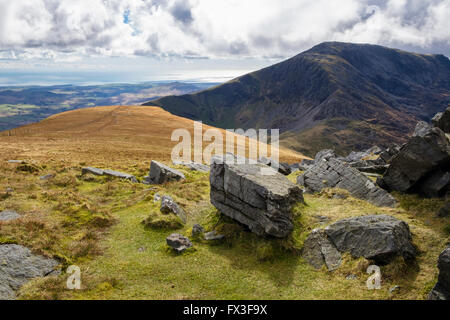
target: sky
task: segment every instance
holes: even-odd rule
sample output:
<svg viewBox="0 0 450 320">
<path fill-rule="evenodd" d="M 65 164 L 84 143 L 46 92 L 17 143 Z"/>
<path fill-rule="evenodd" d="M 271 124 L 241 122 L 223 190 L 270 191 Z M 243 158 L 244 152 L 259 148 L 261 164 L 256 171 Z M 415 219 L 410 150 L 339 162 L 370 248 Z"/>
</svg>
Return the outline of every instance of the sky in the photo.
<svg viewBox="0 0 450 320">
<path fill-rule="evenodd" d="M 450 56 L 450 0 L 231 0 L 0 0 L 0 85 L 72 83 L 136 82 L 166 80 L 204 81 L 221 82 L 275 63 L 295 55 L 324 41 L 336 41 L 377 44 L 422 53 L 438 53 Z"/>
</svg>

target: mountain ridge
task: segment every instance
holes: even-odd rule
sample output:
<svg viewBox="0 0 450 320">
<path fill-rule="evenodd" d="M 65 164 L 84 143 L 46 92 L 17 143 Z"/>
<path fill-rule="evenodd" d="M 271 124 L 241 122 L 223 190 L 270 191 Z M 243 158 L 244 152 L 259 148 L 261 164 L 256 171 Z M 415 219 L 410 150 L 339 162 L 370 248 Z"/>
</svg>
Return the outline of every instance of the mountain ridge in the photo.
<svg viewBox="0 0 450 320">
<path fill-rule="evenodd" d="M 346 136 L 354 134 L 359 142 L 358 147 L 364 148 L 377 143 L 385 146 L 391 143 L 402 143 L 419 120 L 430 120 L 433 115 L 444 110 L 450 101 L 450 60 L 442 55 L 423 55 L 375 45 L 332 42 L 325 42 L 282 62 L 237 78 L 226 83 L 197 93 L 178 96 L 168 96 L 143 105 L 157 105 L 174 114 L 196 120 L 202 120 L 208 124 L 224 128 L 279 128 L 282 134 L 282 143 L 311 156 L 324 146 L 333 147 L 343 153 L 355 146 L 345 141 Z M 302 140 L 307 132 L 325 124 L 327 131 L 318 133 L 321 137 L 320 141 L 313 146 Z M 328 126 L 327 122 L 340 119 L 362 128 L 366 126 L 371 129 L 361 131 L 349 129 L 348 125 Z"/>
</svg>

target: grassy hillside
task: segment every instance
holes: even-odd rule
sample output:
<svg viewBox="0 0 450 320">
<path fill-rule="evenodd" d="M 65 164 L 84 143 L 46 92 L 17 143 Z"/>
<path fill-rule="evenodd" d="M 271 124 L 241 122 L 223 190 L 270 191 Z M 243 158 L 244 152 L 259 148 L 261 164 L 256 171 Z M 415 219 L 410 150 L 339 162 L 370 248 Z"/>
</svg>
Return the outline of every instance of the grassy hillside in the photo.
<svg viewBox="0 0 450 320">
<path fill-rule="evenodd" d="M 81 176 L 81 168 L 88 165 L 124 171 L 141 179 L 147 174 L 150 160 L 157 159 L 170 165 L 170 133 L 173 128 L 192 128 L 192 121 L 174 116 L 159 108 L 123 107 L 106 107 L 73 111 L 52 117 L 40 123 L 14 130 L 11 134 L 0 135 L 0 210 L 10 209 L 18 211 L 24 217 L 15 221 L 0 223 L 0 243 L 16 243 L 29 247 L 35 252 L 59 259 L 63 267 L 74 264 L 82 270 L 82 291 L 66 290 L 67 274 L 33 280 L 20 290 L 19 299 L 424 299 L 436 280 L 438 272 L 436 262 L 450 235 L 449 218 L 439 219 L 433 216 L 444 200 L 395 195 L 402 205 L 395 209 L 374 207 L 366 202 L 351 198 L 340 200 L 333 197 L 334 191 L 326 190 L 320 195 L 306 195 L 306 205 L 295 206 L 295 232 L 287 239 L 281 240 L 260 238 L 244 230 L 241 226 L 218 213 L 209 202 L 209 174 L 188 171 L 183 167 L 176 167 L 187 176 L 186 181 L 157 186 L 151 186 L 89 175 Z M 382 290 L 372 291 L 366 289 L 368 260 L 345 257 L 345 264 L 334 273 L 314 269 L 303 260 L 300 253 L 304 239 L 313 228 L 323 227 L 341 218 L 366 214 L 390 214 L 409 223 L 415 244 L 420 252 L 416 262 L 409 264 L 400 259 L 382 269 Z M 216 244 L 194 239 L 194 249 L 178 256 L 166 248 L 165 238 L 174 231 L 190 236 L 190 230 L 195 223 L 201 223 L 208 231 L 214 229 L 228 236 L 225 242 Z M 178 219 L 160 215 L 158 204 L 153 202 L 154 193 L 171 195 L 186 211 L 188 218 L 186 226 L 180 226 Z M 297 161 L 301 155 L 283 149 L 283 161 Z M 9 159 L 24 159 L 29 165 L 7 163 Z M 400 290 L 390 295 L 389 288 L 400 284 Z M 55 174 L 51 180 L 39 180 L 44 174 Z M 151 223 L 146 226 L 141 222 L 151 216 Z M 357 275 L 357 280 L 347 280 L 347 275 Z M 294 182 L 299 172 L 288 177 Z M 5 188 L 12 188 L 14 192 L 6 192 Z M 323 217 L 330 219 L 323 225 Z"/>
</svg>

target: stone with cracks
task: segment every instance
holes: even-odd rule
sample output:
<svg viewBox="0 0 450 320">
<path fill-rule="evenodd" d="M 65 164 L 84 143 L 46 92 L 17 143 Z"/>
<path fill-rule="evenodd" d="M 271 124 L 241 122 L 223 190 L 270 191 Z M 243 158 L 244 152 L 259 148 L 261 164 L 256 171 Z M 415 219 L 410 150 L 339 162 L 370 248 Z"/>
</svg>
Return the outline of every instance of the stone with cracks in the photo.
<svg viewBox="0 0 450 320">
<path fill-rule="evenodd" d="M 374 261 L 379 264 L 384 264 L 388 263 L 397 256 L 402 256 L 406 259 L 413 259 L 416 255 L 416 251 L 412 243 L 412 238 L 408 224 L 391 216 L 385 215 L 371 215 L 351 218 L 341 220 L 325 228 L 325 233 L 331 241 L 340 252 L 348 252 L 354 257 L 363 257 Z"/>
<path fill-rule="evenodd" d="M 249 227 L 251 231 L 260 236 L 268 235 L 280 238 L 287 237 L 293 230 L 292 214 L 291 210 L 293 205 L 298 202 L 303 202 L 303 195 L 301 189 L 279 173 L 263 164 L 237 164 L 236 159 L 231 154 L 224 157 L 216 156 L 212 159 L 210 178 L 211 191 L 210 196 L 212 204 L 225 215 Z"/>
<path fill-rule="evenodd" d="M 390 165 L 380 183 L 383 188 L 394 191 L 406 192 L 415 191 L 422 185 L 422 181 L 429 175 L 438 170 L 447 171 L 450 165 L 450 146 L 447 137 L 441 129 L 437 128 L 430 128 L 427 133 L 422 136 L 417 136 L 413 137 L 403 146 L 398 154 L 390 161 Z"/>
<path fill-rule="evenodd" d="M 170 214 L 172 213 L 178 216 L 183 222 L 184 223 L 186 223 L 187 219 L 187 217 L 185 211 L 169 196 L 163 196 L 161 199 L 161 204 L 160 211 L 164 214 Z"/>
<path fill-rule="evenodd" d="M 45 257 L 32 254 L 28 248 L 14 244 L 7 244 L 5 245 L 0 245 L 0 300 L 9 300 L 15 298 L 15 292 L 20 289 L 20 287 L 33 278 L 42 277 L 46 276 L 50 274 L 57 273 L 56 268 L 59 264 L 56 260 L 50 259 Z"/>
<path fill-rule="evenodd" d="M 450 246 L 443 251 L 439 257 L 438 262 L 439 274 L 437 283 L 430 293 L 428 298 L 431 300 L 450 300 Z"/>
<path fill-rule="evenodd" d="M 153 160 L 151 163 L 149 176 L 146 181 L 147 183 L 152 184 L 163 184 L 168 182 L 185 180 L 184 174 L 177 170 L 171 168 L 159 162 Z"/>
<path fill-rule="evenodd" d="M 375 185 L 372 181 L 362 173 L 357 170 L 334 158 L 327 160 L 323 160 L 317 163 L 297 179 L 297 183 L 304 186 L 308 192 L 319 192 L 326 188 L 338 188 L 348 190 L 353 197 L 365 200 L 377 206 L 393 207 L 397 204 L 395 200 L 389 193 Z"/>
<path fill-rule="evenodd" d="M 324 230 L 318 229 L 314 229 L 308 236 L 304 243 L 302 251 L 302 255 L 304 259 L 316 269 L 320 269 L 325 264 L 329 271 L 333 271 L 337 269 L 342 263 L 342 257 L 340 253 L 329 239 Z"/>
<path fill-rule="evenodd" d="M 170 236 L 166 238 L 167 245 L 172 248 L 177 252 L 180 253 L 192 247 L 193 247 L 193 245 L 190 240 L 186 237 L 182 236 L 181 234 L 175 233 L 170 235 Z"/>
</svg>

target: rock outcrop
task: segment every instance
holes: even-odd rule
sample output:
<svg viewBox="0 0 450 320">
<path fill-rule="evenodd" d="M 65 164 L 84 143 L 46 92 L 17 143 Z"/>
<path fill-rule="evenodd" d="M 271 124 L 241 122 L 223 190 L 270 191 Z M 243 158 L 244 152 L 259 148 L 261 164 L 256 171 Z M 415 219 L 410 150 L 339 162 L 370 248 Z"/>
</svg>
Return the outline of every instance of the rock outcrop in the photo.
<svg viewBox="0 0 450 320">
<path fill-rule="evenodd" d="M 292 172 L 292 170 L 289 164 L 285 163 L 280 163 L 270 158 L 262 157 L 261 156 L 258 160 L 258 162 L 274 168 L 277 168 L 279 173 L 280 173 L 286 176 L 291 174 Z"/>
<path fill-rule="evenodd" d="M 305 187 L 308 192 L 319 192 L 326 188 L 338 188 L 348 190 L 354 197 L 365 200 L 377 206 L 381 206 L 392 207 L 396 205 L 395 199 L 384 190 L 375 185 L 371 180 L 359 171 L 336 159 L 329 154 L 327 157 L 320 156 L 322 160 L 317 162 L 302 175 L 297 178 L 297 183 Z"/>
<path fill-rule="evenodd" d="M 439 128 L 446 133 L 450 133 L 450 104 L 449 106 L 444 112 L 440 113 L 439 113 L 432 119 L 432 123 L 434 126 Z"/>
<path fill-rule="evenodd" d="M 387 170 L 384 176 L 380 181 L 380 186 L 388 190 L 404 192 L 421 192 L 429 196 L 444 195 L 450 187 L 448 177 L 445 173 L 450 169 L 450 147 L 449 142 L 445 134 L 441 129 L 434 127 L 429 127 L 426 131 L 413 137 L 401 148 L 399 153 L 391 160 L 390 166 Z"/>
<path fill-rule="evenodd" d="M 210 196 L 212 204 L 225 215 L 249 227 L 253 233 L 263 236 L 269 235 L 280 238 L 288 236 L 293 231 L 293 226 L 291 208 L 295 203 L 304 201 L 301 189 L 279 173 L 263 164 L 238 164 L 235 157 L 229 154 L 225 156 L 215 156 L 212 160 L 210 178 L 211 191 Z"/>
<path fill-rule="evenodd" d="M 177 252 L 178 253 L 180 253 L 192 247 L 193 247 L 193 245 L 190 240 L 186 237 L 182 236 L 181 234 L 175 233 L 170 235 L 170 236 L 166 238 L 167 245 Z"/>
<path fill-rule="evenodd" d="M 305 241 L 302 251 L 302 255 L 304 259 L 316 269 L 320 269 L 324 264 L 329 271 L 333 271 L 337 269 L 342 263 L 342 257 L 340 253 L 322 229 L 314 229 L 309 235 Z"/>
<path fill-rule="evenodd" d="M 384 264 L 389 263 L 395 256 L 402 256 L 406 259 L 413 259 L 416 255 L 416 251 L 412 243 L 412 239 L 408 224 L 391 216 L 383 215 L 370 215 L 341 220 L 325 228 L 325 233 L 337 249 L 341 252 L 348 252 L 354 257 L 363 257 L 374 261 L 379 264 Z"/>
<path fill-rule="evenodd" d="M 153 160 L 151 163 L 149 176 L 143 181 L 148 184 L 163 184 L 168 182 L 185 180 L 184 174 L 177 170 L 171 168 L 159 162 Z"/>
<path fill-rule="evenodd" d="M 443 251 L 439 257 L 438 264 L 439 271 L 438 282 L 432 290 L 429 295 L 429 300 L 450 300 L 450 246 Z"/>
<path fill-rule="evenodd" d="M 43 277 L 53 273 L 57 273 L 56 268 L 59 264 L 56 260 L 50 259 L 45 257 L 32 254 L 28 248 L 14 244 L 7 244 L 5 245 L 0 245 L 0 300 L 9 300 L 15 298 L 15 292 L 20 289 L 20 287 L 30 280 L 37 277 Z"/>
</svg>

